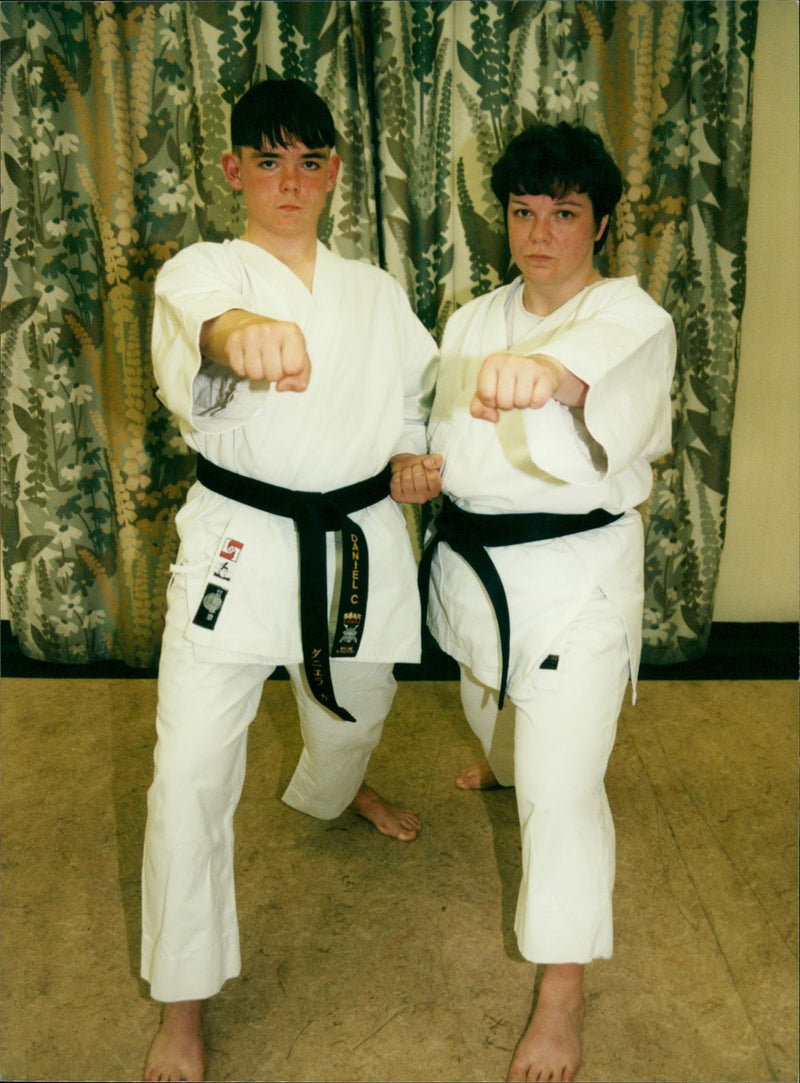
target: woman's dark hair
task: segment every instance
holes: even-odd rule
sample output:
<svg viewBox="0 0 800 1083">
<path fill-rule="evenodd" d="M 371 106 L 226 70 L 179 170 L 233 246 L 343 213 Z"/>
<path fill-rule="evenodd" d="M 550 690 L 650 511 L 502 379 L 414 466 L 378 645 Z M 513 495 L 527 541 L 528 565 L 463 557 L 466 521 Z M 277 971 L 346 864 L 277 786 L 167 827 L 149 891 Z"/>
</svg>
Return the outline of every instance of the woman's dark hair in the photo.
<svg viewBox="0 0 800 1083">
<path fill-rule="evenodd" d="M 595 221 L 598 225 L 606 214 L 610 215 L 621 197 L 623 186 L 621 171 L 606 150 L 600 136 L 583 126 L 561 122 L 557 125 L 533 125 L 522 132 L 510 142 L 492 170 L 491 179 L 492 190 L 506 211 L 511 194 L 544 195 L 559 198 L 570 192 L 586 193 L 592 205 Z M 595 244 L 595 252 L 603 246 L 608 229 Z"/>
<path fill-rule="evenodd" d="M 251 87 L 234 105 L 231 117 L 231 143 L 233 148 L 247 147 L 259 150 L 266 144 L 285 147 L 293 143 L 301 143 L 311 149 L 334 146 L 336 133 L 331 113 L 325 102 L 303 82 L 297 79 L 265 80 Z"/>
</svg>

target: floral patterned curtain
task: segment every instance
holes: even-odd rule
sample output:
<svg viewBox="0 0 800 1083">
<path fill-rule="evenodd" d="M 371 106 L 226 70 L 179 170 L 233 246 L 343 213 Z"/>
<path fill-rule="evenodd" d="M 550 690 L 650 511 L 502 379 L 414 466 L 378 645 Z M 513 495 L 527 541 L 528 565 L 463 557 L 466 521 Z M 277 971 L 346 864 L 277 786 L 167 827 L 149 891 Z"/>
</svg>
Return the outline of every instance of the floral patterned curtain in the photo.
<svg viewBox="0 0 800 1083">
<path fill-rule="evenodd" d="M 303 77 L 330 102 L 345 164 L 322 235 L 338 253 L 382 263 L 405 285 L 421 318 L 437 335 L 455 307 L 507 279 L 510 269 L 501 216 L 488 187 L 489 168 L 508 139 L 532 120 L 579 119 L 599 131 L 622 168 L 627 184 L 603 258 L 607 274 L 632 274 L 675 317 L 680 360 L 674 387 L 674 451 L 658 465 L 656 485 L 644 513 L 647 526 L 646 661 L 673 662 L 701 655 L 708 637 L 724 525 L 740 320 L 744 298 L 751 89 L 757 3 L 744 1 L 461 2 L 14 3 L 2 5 L 3 197 L 3 560 L 12 627 L 27 655 L 51 661 L 123 660 L 134 666 L 151 665 L 157 655 L 169 565 L 175 553 L 174 517 L 193 476 L 193 460 L 154 393 L 148 350 L 153 278 L 164 260 L 191 241 L 235 236 L 242 228 L 241 209 L 224 183 L 218 162 L 227 145 L 230 104 L 253 82 L 271 75 Z"/>
</svg>

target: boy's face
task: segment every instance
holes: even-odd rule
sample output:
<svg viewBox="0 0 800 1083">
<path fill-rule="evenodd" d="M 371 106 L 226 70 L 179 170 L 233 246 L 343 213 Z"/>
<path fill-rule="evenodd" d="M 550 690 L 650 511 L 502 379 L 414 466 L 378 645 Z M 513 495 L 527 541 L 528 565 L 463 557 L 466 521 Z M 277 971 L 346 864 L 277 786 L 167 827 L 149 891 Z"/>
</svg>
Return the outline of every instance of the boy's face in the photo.
<svg viewBox="0 0 800 1083">
<path fill-rule="evenodd" d="M 238 153 L 223 154 L 222 165 L 226 178 L 233 189 L 242 192 L 245 200 L 248 221 L 244 239 L 267 245 L 282 238 L 316 237 L 318 221 L 325 207 L 328 195 L 333 190 L 341 160 L 327 148 L 309 148 L 300 143 L 291 143 L 286 147 L 265 144 L 261 150 L 245 147 Z"/>
<path fill-rule="evenodd" d="M 527 284 L 558 294 L 562 303 L 583 288 L 593 273 L 594 244 L 608 224 L 608 215 L 598 225 L 595 221 L 592 203 L 586 193 L 569 192 L 555 199 L 548 195 L 511 194 L 508 202 L 507 221 L 510 251 Z"/>
</svg>

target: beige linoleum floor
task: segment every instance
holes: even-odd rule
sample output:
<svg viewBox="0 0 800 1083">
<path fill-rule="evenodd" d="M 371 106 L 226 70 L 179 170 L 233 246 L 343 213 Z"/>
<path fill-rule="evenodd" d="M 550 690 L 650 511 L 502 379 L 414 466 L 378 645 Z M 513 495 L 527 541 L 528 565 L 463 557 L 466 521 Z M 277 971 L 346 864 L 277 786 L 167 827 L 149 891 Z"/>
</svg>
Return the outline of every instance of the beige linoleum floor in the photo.
<svg viewBox="0 0 800 1083">
<path fill-rule="evenodd" d="M 518 836 L 513 790 L 466 794 L 452 786 L 455 771 L 476 758 L 476 745 L 461 718 L 454 683 L 403 683 L 369 776 L 375 787 L 417 809 L 425 820 L 422 835 L 410 845 L 388 840 L 348 813 L 328 824 L 289 811 L 278 799 L 299 749 L 289 683 L 269 682 L 251 733 L 247 782 L 237 821 L 238 875 L 244 973 L 218 996 L 208 1015 L 211 1080 L 447 1081 L 504 1079 L 514 1043 L 530 1011 L 533 970 L 516 952 L 512 926 L 518 874 Z M 607 782 L 618 831 L 615 956 L 589 969 L 583 1080 L 756 1081 L 797 1079 L 797 689 L 794 682 L 664 682 L 642 682 L 638 706 L 625 705 Z M 2 1016 L 0 1074 L 5 1080 L 136 1080 L 159 1014 L 138 977 L 139 861 L 151 764 L 155 684 L 148 680 L 4 680 L 2 691 Z"/>
</svg>

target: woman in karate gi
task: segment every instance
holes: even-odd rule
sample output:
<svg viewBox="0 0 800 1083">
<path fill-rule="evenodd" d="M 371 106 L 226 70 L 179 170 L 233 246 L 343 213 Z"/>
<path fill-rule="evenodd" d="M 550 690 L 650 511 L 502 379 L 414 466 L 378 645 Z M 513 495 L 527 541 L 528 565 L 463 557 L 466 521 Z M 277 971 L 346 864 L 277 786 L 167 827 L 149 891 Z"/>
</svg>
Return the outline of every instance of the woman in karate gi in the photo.
<svg viewBox="0 0 800 1083">
<path fill-rule="evenodd" d="M 422 502 L 439 492 L 439 460 L 426 454 L 426 424 L 435 374 L 436 344 L 414 315 L 400 286 L 388 274 L 361 261 L 340 259 L 317 241 L 317 224 L 338 175 L 333 122 L 327 106 L 299 80 L 270 80 L 251 88 L 233 108 L 232 149 L 221 161 L 228 184 L 246 200 L 247 226 L 240 240 L 192 245 L 165 264 L 157 283 L 152 352 L 160 397 L 178 418 L 185 441 L 198 452 L 198 478 L 177 518 L 181 547 L 171 580 L 160 664 L 154 782 L 149 792 L 143 873 L 142 974 L 166 1009 L 146 1059 L 145 1080 L 202 1079 L 207 1065 L 202 1033 L 202 1004 L 241 970 L 233 875 L 233 817 L 243 784 L 247 730 L 258 707 L 264 682 L 279 664 L 290 671 L 305 747 L 283 800 L 308 814 L 331 819 L 349 807 L 393 838 L 413 840 L 421 826 L 415 813 L 388 803 L 362 781 L 394 696 L 393 662 L 419 660 L 421 626 L 413 552 L 398 501 Z M 337 630 L 329 644 L 329 618 Z"/>
<path fill-rule="evenodd" d="M 650 462 L 670 449 L 670 388 L 676 354 L 672 320 L 631 278 L 603 279 L 593 265 L 623 187 L 620 172 L 594 132 L 565 124 L 530 128 L 512 141 L 492 172 L 492 186 L 506 213 L 510 251 L 520 274 L 512 283 L 469 303 L 452 316 L 446 328 L 430 429 L 430 450 L 442 455 L 445 504 L 432 557 L 429 625 L 440 646 L 460 662 L 462 706 L 489 762 L 461 773 L 456 783 L 467 790 L 500 783 L 516 785 L 522 844 L 522 876 L 515 927 L 522 956 L 545 967 L 535 1009 L 512 1058 L 509 1080 L 572 1080 L 580 1064 L 584 965 L 612 953 L 613 823 L 603 785 L 626 683 L 635 680 L 640 652 L 643 593 L 643 531 L 637 508 L 652 487 Z M 504 763 L 499 748 L 498 706 L 507 694 L 514 732 L 513 764 Z"/>
</svg>

